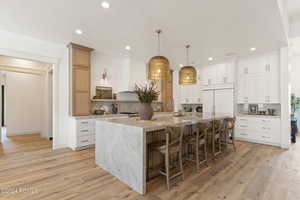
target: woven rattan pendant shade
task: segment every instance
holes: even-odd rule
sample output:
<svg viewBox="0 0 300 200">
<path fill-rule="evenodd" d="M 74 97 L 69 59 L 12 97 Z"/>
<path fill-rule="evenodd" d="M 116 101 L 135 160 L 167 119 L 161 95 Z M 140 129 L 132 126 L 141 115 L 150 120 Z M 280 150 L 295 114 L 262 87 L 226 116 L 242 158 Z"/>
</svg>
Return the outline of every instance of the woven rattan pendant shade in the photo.
<svg viewBox="0 0 300 200">
<path fill-rule="evenodd" d="M 189 85 L 196 84 L 197 82 L 197 73 L 196 69 L 192 66 L 185 66 L 181 68 L 179 74 L 179 84 L 182 85 Z"/>
<path fill-rule="evenodd" d="M 189 57 L 188 50 L 190 46 L 188 45 L 186 45 L 187 53 L 187 66 L 182 67 L 179 72 L 179 84 L 182 85 L 189 85 L 196 84 L 197 82 L 197 70 L 192 66 L 188 65 L 189 63 Z"/>
<path fill-rule="evenodd" d="M 148 79 L 151 80 L 165 80 L 168 78 L 170 71 L 170 66 L 169 62 L 167 58 L 163 56 L 155 56 L 150 59 L 149 64 Z M 158 55 L 160 52 L 160 38 L 159 36 L 161 32 L 161 30 L 157 30 L 158 38 Z"/>
</svg>

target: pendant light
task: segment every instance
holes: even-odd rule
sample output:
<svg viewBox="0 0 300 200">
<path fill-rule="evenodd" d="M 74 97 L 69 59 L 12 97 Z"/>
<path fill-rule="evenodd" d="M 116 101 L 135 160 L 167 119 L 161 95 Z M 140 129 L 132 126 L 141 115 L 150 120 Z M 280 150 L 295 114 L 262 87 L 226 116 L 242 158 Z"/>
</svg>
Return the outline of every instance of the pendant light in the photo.
<svg viewBox="0 0 300 200">
<path fill-rule="evenodd" d="M 151 80 L 165 80 L 169 77 L 170 69 L 169 62 L 167 58 L 163 56 L 160 56 L 160 35 L 162 32 L 161 30 L 157 30 L 156 32 L 158 36 L 158 56 L 155 56 L 150 59 L 149 64 L 148 79 Z"/>
<path fill-rule="evenodd" d="M 197 73 L 196 69 L 192 66 L 189 65 L 189 51 L 190 45 L 186 45 L 186 49 L 187 65 L 181 68 L 179 72 L 179 84 L 182 85 L 189 85 L 196 84 L 197 82 Z"/>
</svg>

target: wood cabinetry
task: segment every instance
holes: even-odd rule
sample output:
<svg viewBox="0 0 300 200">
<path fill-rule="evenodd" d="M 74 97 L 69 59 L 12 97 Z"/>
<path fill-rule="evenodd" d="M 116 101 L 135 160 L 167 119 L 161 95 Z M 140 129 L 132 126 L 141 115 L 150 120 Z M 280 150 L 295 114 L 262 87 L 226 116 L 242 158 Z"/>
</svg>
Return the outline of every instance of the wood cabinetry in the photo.
<svg viewBox="0 0 300 200">
<path fill-rule="evenodd" d="M 76 44 L 70 43 L 68 47 L 69 47 L 70 59 L 70 111 L 71 115 L 76 116 L 80 116 L 89 115 L 91 107 L 90 94 L 90 70 L 91 66 L 90 65 L 91 53 L 93 49 L 86 47 L 81 46 Z"/>
<path fill-rule="evenodd" d="M 165 112 L 170 112 L 174 111 L 174 107 L 173 92 L 173 71 L 171 70 L 169 75 L 167 79 L 161 81 L 161 100 L 163 104 L 162 105 L 162 110 Z"/>
<path fill-rule="evenodd" d="M 245 59 L 241 59 L 238 64 L 238 94 L 237 99 L 238 103 L 280 103 L 279 90 L 279 57 L 278 53 L 271 53 L 269 54 Z"/>
</svg>

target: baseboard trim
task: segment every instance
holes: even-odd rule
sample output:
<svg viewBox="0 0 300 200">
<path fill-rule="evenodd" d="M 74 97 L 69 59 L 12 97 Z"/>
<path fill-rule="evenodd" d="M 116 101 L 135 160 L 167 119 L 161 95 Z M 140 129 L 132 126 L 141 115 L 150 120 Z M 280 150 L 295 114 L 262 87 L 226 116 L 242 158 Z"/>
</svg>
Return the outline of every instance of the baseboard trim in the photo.
<svg viewBox="0 0 300 200">
<path fill-rule="evenodd" d="M 52 149 L 55 150 L 66 148 L 68 148 L 68 146 L 64 144 L 60 145 L 53 145 Z"/>
<path fill-rule="evenodd" d="M 7 132 L 6 136 L 9 136 L 7 137 L 12 136 L 18 136 L 23 135 L 36 134 L 40 134 L 42 137 L 41 132 L 42 131 L 21 131 L 23 132 L 19 132 L 9 133 Z"/>
</svg>

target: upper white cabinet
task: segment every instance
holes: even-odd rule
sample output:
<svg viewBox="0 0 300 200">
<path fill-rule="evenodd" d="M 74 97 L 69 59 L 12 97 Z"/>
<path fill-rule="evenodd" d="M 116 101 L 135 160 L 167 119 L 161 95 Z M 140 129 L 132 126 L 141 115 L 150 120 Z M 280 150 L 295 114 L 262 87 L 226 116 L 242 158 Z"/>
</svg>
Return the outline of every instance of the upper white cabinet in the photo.
<svg viewBox="0 0 300 200">
<path fill-rule="evenodd" d="M 268 54 L 239 60 L 238 65 L 238 82 L 237 80 L 238 94 L 237 99 L 238 103 L 280 103 L 279 92 L 279 54 L 275 52 Z"/>
<path fill-rule="evenodd" d="M 232 83 L 234 82 L 235 68 L 235 62 L 233 61 L 228 62 L 207 66 L 202 67 L 200 70 L 200 74 L 199 76 L 200 80 L 200 84 L 203 86 L 207 86 L 219 84 L 223 84 Z"/>
<path fill-rule="evenodd" d="M 231 60 L 223 63 L 207 66 L 200 67 L 197 71 L 197 84 L 193 85 L 179 85 L 177 80 L 174 85 L 179 89 L 180 93 L 180 104 L 204 104 L 207 98 L 202 91 L 206 89 L 212 89 L 217 87 L 221 87 L 226 88 L 228 84 L 232 86 L 229 86 L 231 89 L 235 79 L 235 61 Z M 177 75 L 178 77 L 178 72 Z"/>
<path fill-rule="evenodd" d="M 202 97 L 200 92 L 200 88 L 198 84 L 194 84 L 196 85 L 184 85 L 180 86 L 181 93 L 180 96 L 181 96 L 180 100 L 181 104 L 197 104 L 202 103 Z"/>
</svg>

